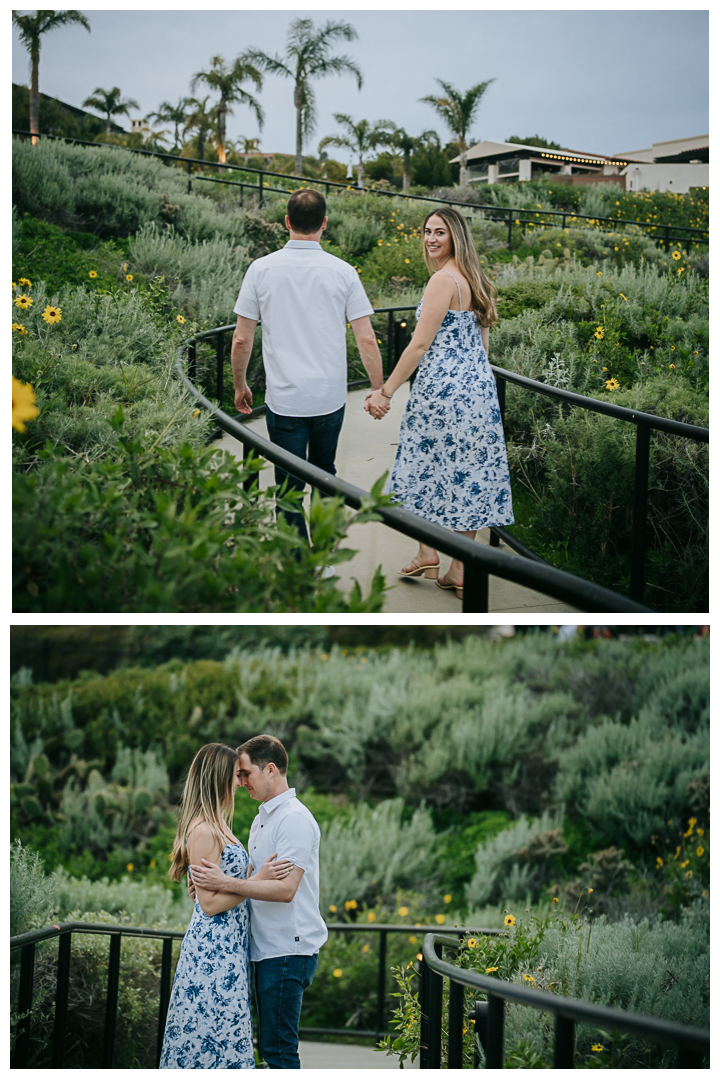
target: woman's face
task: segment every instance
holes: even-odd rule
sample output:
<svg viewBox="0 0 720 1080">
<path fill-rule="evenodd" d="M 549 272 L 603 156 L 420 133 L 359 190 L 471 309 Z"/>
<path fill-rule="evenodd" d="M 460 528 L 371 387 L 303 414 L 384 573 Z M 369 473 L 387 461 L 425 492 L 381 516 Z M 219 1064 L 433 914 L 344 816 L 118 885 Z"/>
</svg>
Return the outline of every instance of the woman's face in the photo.
<svg viewBox="0 0 720 1080">
<path fill-rule="evenodd" d="M 453 254 L 451 237 L 449 229 L 444 220 L 439 215 L 431 215 L 424 225 L 424 243 L 427 254 L 432 260 L 444 261 L 450 258 Z"/>
<path fill-rule="evenodd" d="M 235 765 L 233 778 L 232 785 L 232 792 L 233 798 L 238 788 L 242 784 L 240 763 L 239 758 Z"/>
</svg>

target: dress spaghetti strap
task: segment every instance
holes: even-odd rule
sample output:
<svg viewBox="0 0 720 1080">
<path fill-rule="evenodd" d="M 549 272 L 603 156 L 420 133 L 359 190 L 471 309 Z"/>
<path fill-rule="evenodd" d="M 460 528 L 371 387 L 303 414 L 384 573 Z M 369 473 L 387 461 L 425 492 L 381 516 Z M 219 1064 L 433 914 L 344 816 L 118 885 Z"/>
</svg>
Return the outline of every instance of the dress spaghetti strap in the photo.
<svg viewBox="0 0 720 1080">
<path fill-rule="evenodd" d="M 459 309 L 461 313 L 463 310 L 460 287 L 459 284 L 455 278 L 451 273 L 451 272 L 441 267 L 442 272 L 448 273 L 455 282 L 458 292 L 460 308 Z"/>
</svg>

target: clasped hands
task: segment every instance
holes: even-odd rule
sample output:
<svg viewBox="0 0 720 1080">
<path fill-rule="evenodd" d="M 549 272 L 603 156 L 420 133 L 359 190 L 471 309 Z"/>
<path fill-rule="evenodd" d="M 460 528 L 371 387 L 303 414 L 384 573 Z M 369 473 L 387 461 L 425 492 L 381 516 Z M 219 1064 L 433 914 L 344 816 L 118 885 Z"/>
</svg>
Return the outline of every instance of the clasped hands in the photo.
<svg viewBox="0 0 720 1080">
<path fill-rule="evenodd" d="M 378 389 L 367 394 L 365 399 L 364 410 L 369 413 L 375 419 L 379 420 L 383 418 L 390 409 L 390 400 Z"/>
<path fill-rule="evenodd" d="M 196 900 L 195 891 L 195 885 L 208 890 L 223 891 L 224 883 L 232 878 L 221 870 L 218 864 L 202 858 L 202 865 L 190 864 L 188 878 L 188 891 L 193 900 Z M 263 863 L 255 876 L 256 880 L 283 880 L 294 868 L 294 864 L 287 859 L 278 859 L 278 853 L 276 852 L 267 859 Z M 248 866 L 247 877 L 252 877 L 253 868 L 251 862 Z"/>
</svg>

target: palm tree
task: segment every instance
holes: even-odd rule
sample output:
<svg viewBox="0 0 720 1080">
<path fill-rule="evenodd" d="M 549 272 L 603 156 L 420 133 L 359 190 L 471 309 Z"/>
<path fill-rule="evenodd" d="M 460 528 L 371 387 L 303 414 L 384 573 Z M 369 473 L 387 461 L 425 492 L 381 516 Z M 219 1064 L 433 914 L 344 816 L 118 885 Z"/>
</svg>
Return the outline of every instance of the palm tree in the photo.
<svg viewBox="0 0 720 1080">
<path fill-rule="evenodd" d="M 290 24 L 285 60 L 278 56 L 272 56 L 255 49 L 248 50 L 245 58 L 267 72 L 292 79 L 294 83 L 294 103 L 296 110 L 296 141 L 295 174 L 300 175 L 302 171 L 302 155 L 303 139 L 310 136 L 315 129 L 316 121 L 315 95 L 310 80 L 332 74 L 353 73 L 356 77 L 359 90 L 362 86 L 362 76 L 356 64 L 347 56 L 328 56 L 331 44 L 337 39 L 354 40 L 358 34 L 348 23 L 328 21 L 325 26 L 316 30 L 313 21 L 308 18 L 297 18 Z"/>
<path fill-rule="evenodd" d="M 439 142 L 439 138 L 435 130 L 427 130 L 416 137 L 409 136 L 405 129 L 392 124 L 391 129 L 391 137 L 388 144 L 403 154 L 403 192 L 408 193 L 410 185 L 411 157 L 415 150 L 431 141 Z"/>
<path fill-rule="evenodd" d="M 356 123 L 347 114 L 333 114 L 335 121 L 345 127 L 348 135 L 333 135 L 324 137 L 319 144 L 318 149 L 319 153 L 327 146 L 347 147 L 358 159 L 358 187 L 363 189 L 364 159 L 368 152 L 378 147 L 387 145 L 391 142 L 392 134 L 391 130 L 392 122 L 387 120 L 381 120 L 372 125 L 366 120 L 361 120 Z"/>
<path fill-rule="evenodd" d="M 30 95 L 30 130 L 33 136 L 32 144 L 37 145 L 39 141 L 37 137 L 39 133 L 39 55 L 42 35 L 54 28 L 78 23 L 90 31 L 90 26 L 86 17 L 76 10 L 49 11 L 45 10 L 30 14 L 22 15 L 14 10 L 12 14 L 13 23 L 18 27 L 21 42 L 27 49 L 30 55 L 31 82 Z"/>
<path fill-rule="evenodd" d="M 193 97 L 185 99 L 190 112 L 186 117 L 184 125 L 185 133 L 196 131 L 196 156 L 204 161 L 206 153 L 205 148 L 208 133 L 217 122 L 217 106 L 208 108 L 209 94 L 201 100 Z"/>
<path fill-rule="evenodd" d="M 443 90 L 445 96 L 441 97 L 430 95 L 423 97 L 420 101 L 432 105 L 446 123 L 460 144 L 460 187 L 467 187 L 467 134 L 482 97 L 489 85 L 495 80 L 491 79 L 472 87 L 463 95 L 450 84 L 436 78 L 436 80 Z"/>
<path fill-rule="evenodd" d="M 255 113 L 260 129 L 264 122 L 264 114 L 258 101 L 249 93 L 241 88 L 240 84 L 250 78 L 258 91 L 262 86 L 262 76 L 259 70 L 243 57 L 238 57 L 229 69 L 221 56 L 216 56 L 211 59 L 211 70 L 198 72 L 191 81 L 193 91 L 199 82 L 205 82 L 210 89 L 220 94 L 220 100 L 217 105 L 218 137 L 218 155 L 220 163 L 225 163 L 226 117 L 228 112 L 233 113 L 228 104 L 237 101 L 248 106 Z"/>
<path fill-rule="evenodd" d="M 176 106 L 167 101 L 162 102 L 157 111 L 148 113 L 148 119 L 154 119 L 162 123 L 172 123 L 174 126 L 174 147 L 179 148 L 179 130 L 180 126 L 185 124 L 188 100 L 187 98 L 180 98 Z"/>
<path fill-rule="evenodd" d="M 98 87 L 83 103 L 83 108 L 90 107 L 104 114 L 106 119 L 106 135 L 109 135 L 112 117 L 123 114 L 128 116 L 131 108 L 140 109 L 139 104 L 133 98 L 122 99 L 120 88 L 114 87 L 108 91 Z"/>
</svg>

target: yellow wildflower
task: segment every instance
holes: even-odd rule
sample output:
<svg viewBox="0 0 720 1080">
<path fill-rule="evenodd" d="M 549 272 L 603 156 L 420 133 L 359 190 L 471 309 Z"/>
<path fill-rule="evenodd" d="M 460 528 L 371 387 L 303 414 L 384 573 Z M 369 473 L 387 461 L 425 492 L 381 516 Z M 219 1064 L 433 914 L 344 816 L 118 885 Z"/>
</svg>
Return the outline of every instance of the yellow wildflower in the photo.
<svg viewBox="0 0 720 1080">
<path fill-rule="evenodd" d="M 368 913 L 367 918 L 368 922 L 372 922 L 376 921 L 376 914 L 372 911 Z"/>
<path fill-rule="evenodd" d="M 406 917 L 409 913 L 409 908 L 405 906 L 403 906 L 398 909 L 398 914 L 402 917 Z"/>
<path fill-rule="evenodd" d="M 22 335 L 27 334 L 28 332 L 24 325 L 13 321 L 12 326 L 12 330 Z"/>
<path fill-rule="evenodd" d="M 443 898 L 444 902 L 447 904 L 451 903 L 452 898 L 451 894 L 445 894 Z"/>
<path fill-rule="evenodd" d="M 15 305 L 23 310 L 27 310 L 31 307 L 33 303 L 32 299 L 25 295 L 26 294 L 22 294 L 16 298 L 14 302 Z"/>
<path fill-rule="evenodd" d="M 185 319 L 182 315 L 178 315 L 177 317 L 177 321 L 180 325 L 184 325 L 185 321 Z"/>
<path fill-rule="evenodd" d="M 696 853 L 698 857 L 702 857 L 704 853 L 704 849 L 701 845 L 696 849 Z"/>
<path fill-rule="evenodd" d="M 133 279 L 133 275 L 131 274 L 126 274 L 126 281 L 131 282 Z"/>
<path fill-rule="evenodd" d="M 89 276 L 92 280 L 93 279 L 97 277 L 97 271 L 93 270 L 92 270 L 90 271 L 89 272 Z"/>
<path fill-rule="evenodd" d="M 18 281 L 19 286 L 23 286 L 32 287 L 32 283 L 28 278 L 21 277 Z"/>
<path fill-rule="evenodd" d="M 443 925 L 446 921 L 446 916 L 443 914 L 436 914 L 434 917 L 435 921 L 440 925 Z"/>
<path fill-rule="evenodd" d="M 131 873 L 134 871 L 134 864 L 132 863 L 128 863 L 126 867 L 126 870 Z"/>
<path fill-rule="evenodd" d="M 488 974 L 498 971 L 498 967 L 496 966 L 492 966 L 494 967 L 489 967 L 485 969 L 485 973 Z"/>
<path fill-rule="evenodd" d="M 339 968 L 335 968 L 332 973 L 335 978 L 339 978 L 341 977 L 343 973 L 342 969 Z"/>
<path fill-rule="evenodd" d="M 33 419 L 39 414 L 39 410 L 36 406 L 36 397 L 31 385 L 22 383 L 13 376 L 12 381 L 12 427 L 19 432 L 25 431 L 25 422 Z"/>
<path fill-rule="evenodd" d="M 61 308 L 48 304 L 42 314 L 43 320 L 48 324 L 60 323 L 62 317 Z"/>
<path fill-rule="evenodd" d="M 506 927 L 515 925 L 516 921 L 516 917 L 511 914 L 506 914 L 504 920 L 504 924 Z"/>
</svg>

